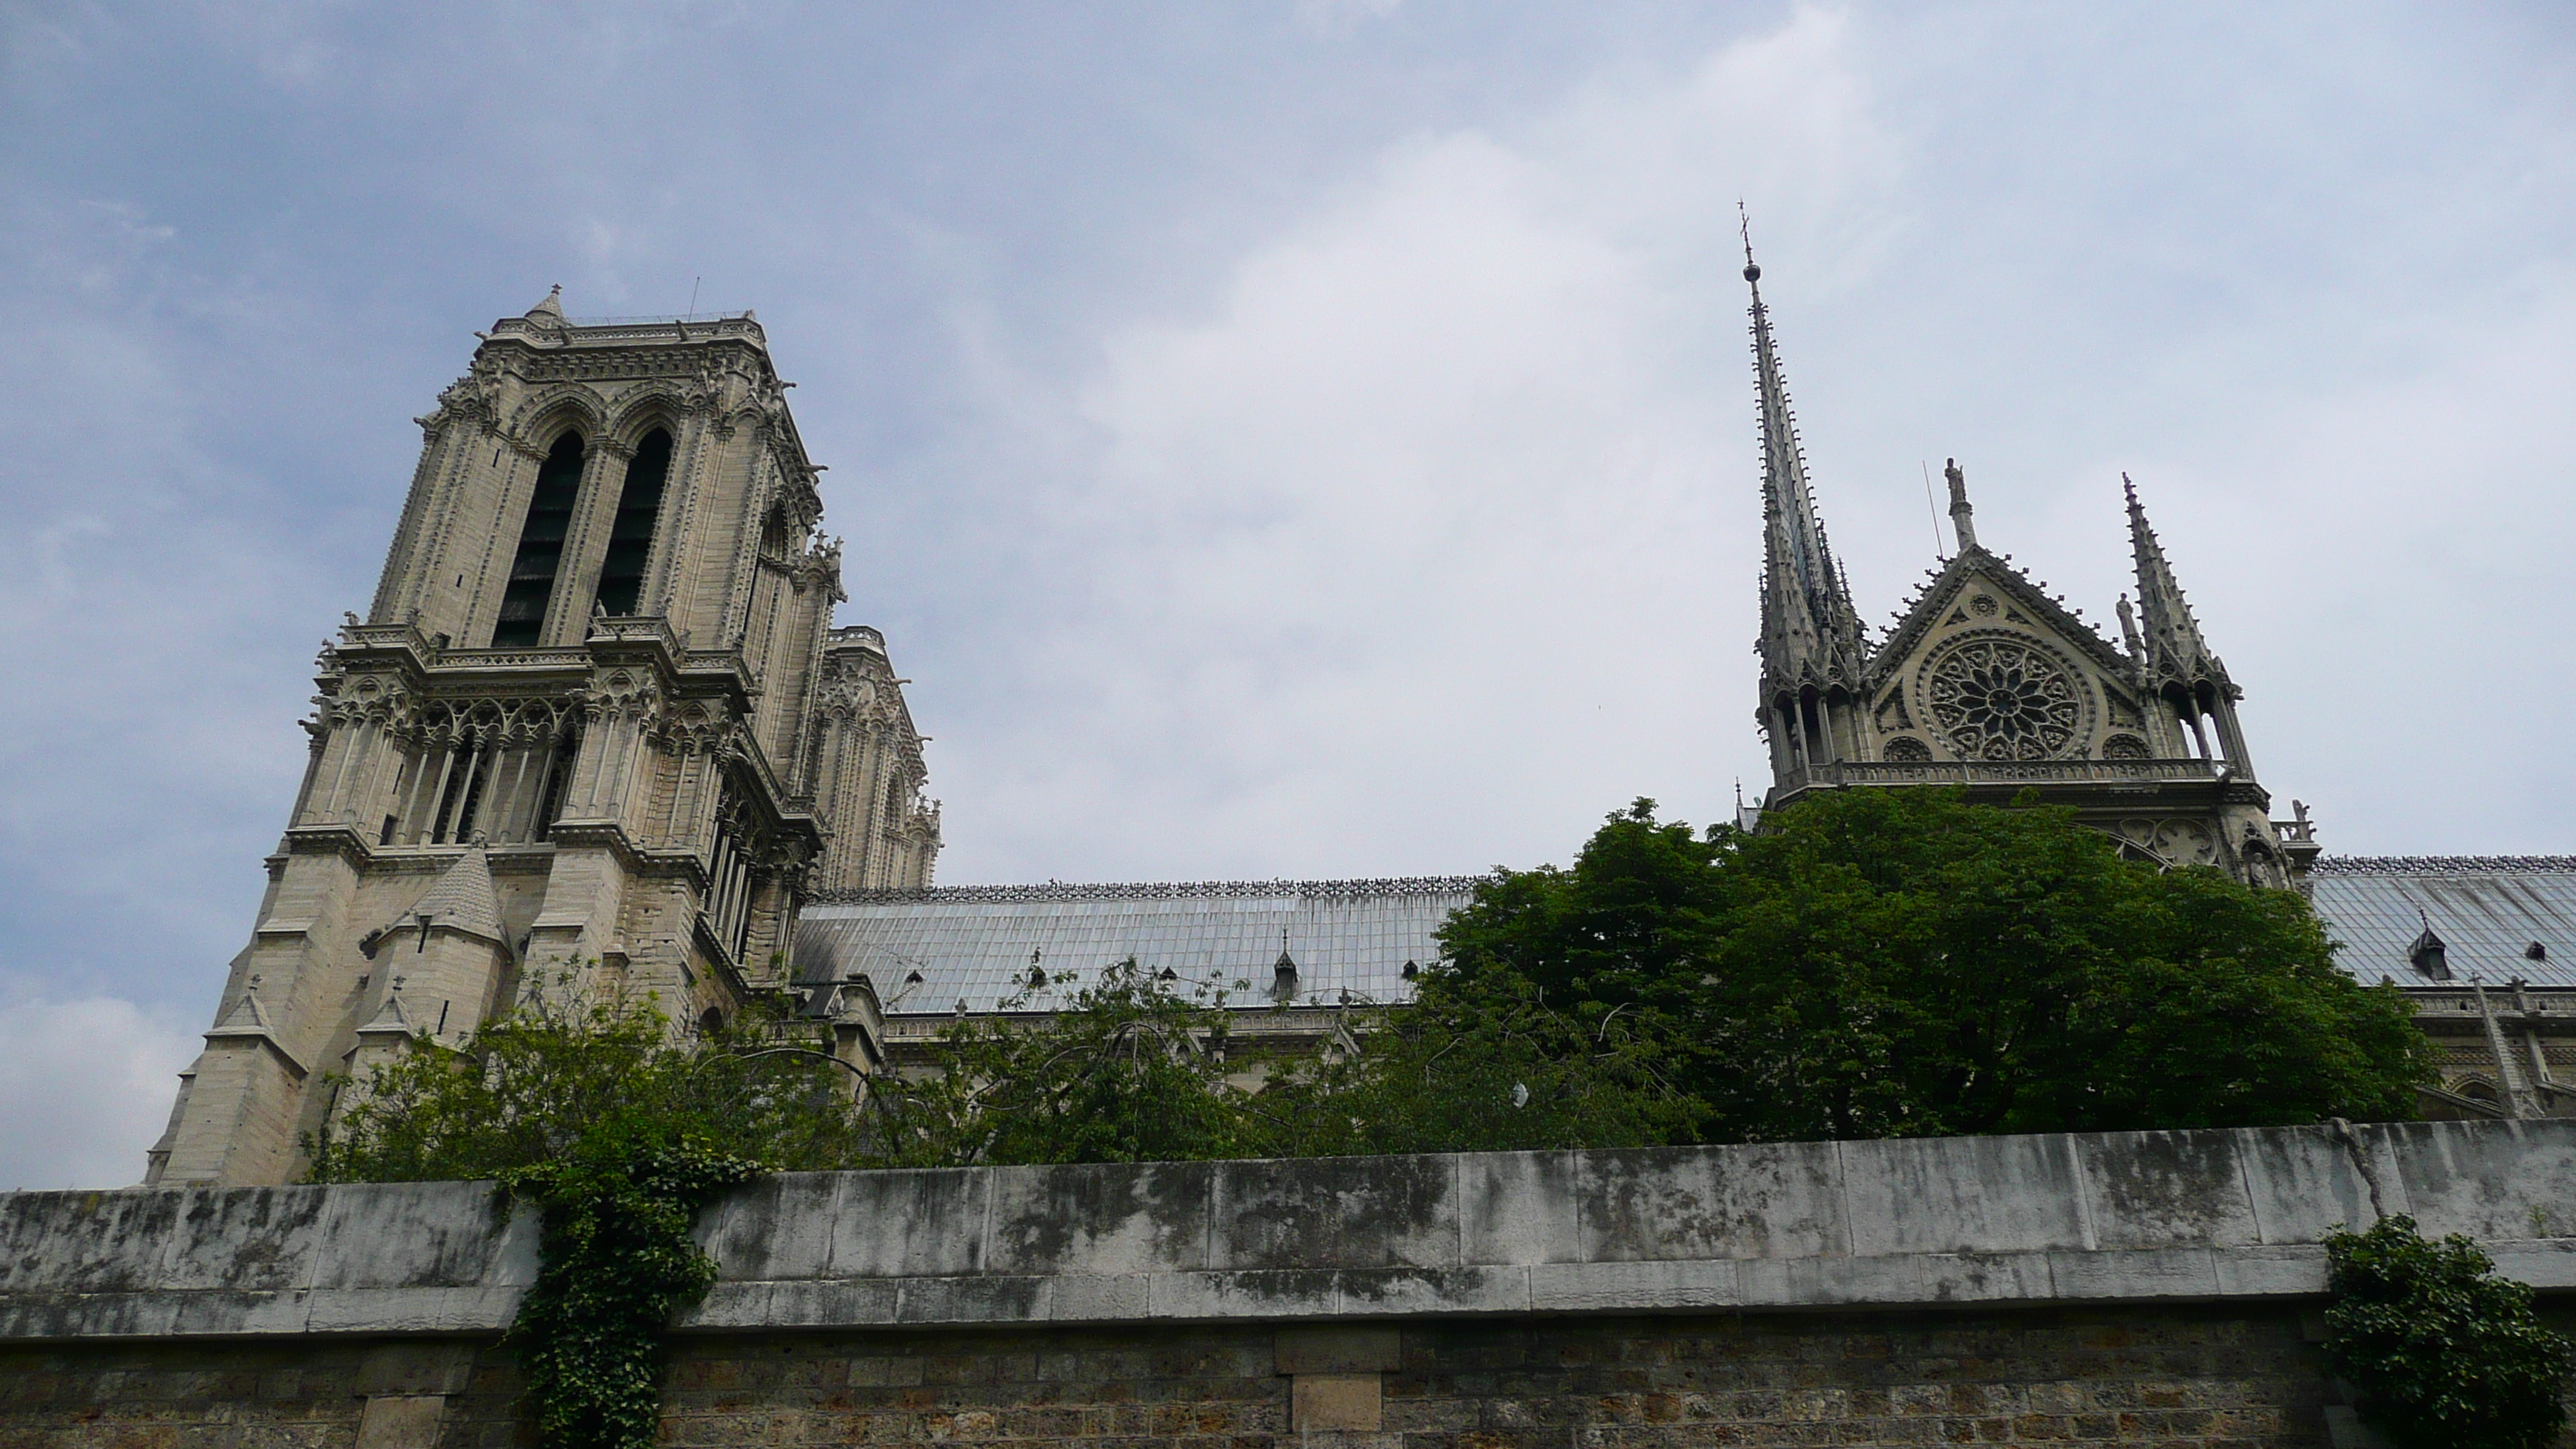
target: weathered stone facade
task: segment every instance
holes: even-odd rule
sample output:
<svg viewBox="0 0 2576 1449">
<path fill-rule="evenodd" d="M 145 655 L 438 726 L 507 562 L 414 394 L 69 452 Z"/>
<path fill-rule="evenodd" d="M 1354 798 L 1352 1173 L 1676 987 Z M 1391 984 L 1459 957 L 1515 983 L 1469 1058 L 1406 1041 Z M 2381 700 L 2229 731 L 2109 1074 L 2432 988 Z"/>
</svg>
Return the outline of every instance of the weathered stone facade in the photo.
<svg viewBox="0 0 2576 1449">
<path fill-rule="evenodd" d="M 684 1028 L 728 1017 L 754 994 L 786 990 L 796 911 L 814 877 L 927 885 L 939 844 L 937 809 L 923 802 L 920 743 L 875 631 L 830 629 L 842 591 L 840 542 L 823 536 L 817 479 L 753 316 L 576 323 L 551 298 L 483 334 L 467 375 L 440 395 L 368 620 L 353 616 L 320 657 L 310 759 L 249 945 L 234 962 L 205 1052 L 189 1071 L 148 1173 L 152 1182 L 280 1182 L 300 1170 L 298 1141 L 332 1110 L 329 1083 L 428 1037 L 451 1044 L 521 992 L 565 978 L 593 992 L 649 993 Z"/>
</svg>

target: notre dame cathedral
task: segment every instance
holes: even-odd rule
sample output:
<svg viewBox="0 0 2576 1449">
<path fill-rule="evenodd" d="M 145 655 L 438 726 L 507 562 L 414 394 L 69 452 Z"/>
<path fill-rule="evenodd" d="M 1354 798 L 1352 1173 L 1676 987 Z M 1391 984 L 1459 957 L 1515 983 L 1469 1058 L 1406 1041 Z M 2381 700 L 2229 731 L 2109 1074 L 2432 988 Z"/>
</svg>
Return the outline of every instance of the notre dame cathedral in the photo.
<svg viewBox="0 0 2576 1449">
<path fill-rule="evenodd" d="M 1354 1048 L 1349 1011 L 1404 998 L 1477 878 L 931 887 L 941 836 L 917 731 L 876 630 L 832 627 L 843 556 L 822 534 L 816 480 L 754 316 L 576 321 L 552 297 L 483 334 L 467 374 L 439 397 L 371 610 L 322 650 L 308 764 L 252 930 L 148 1168 L 150 1182 L 280 1183 L 301 1173 L 299 1141 L 330 1113 L 335 1085 L 424 1040 L 449 1044 L 563 972 L 652 995 L 681 1027 L 714 1025 L 761 995 L 800 1010 L 860 1072 L 935 1068 L 938 1031 L 962 1015 L 1047 1015 L 1099 965 L 1132 958 L 1166 979 L 1257 982 L 1239 1035 L 1257 1049 Z M 1764 539 L 1758 711 L 1775 783 L 1745 824 L 1814 790 L 1945 784 L 1998 804 L 2035 791 L 2157 866 L 2204 866 L 2309 896 L 2357 978 L 2403 984 L 2445 1063 L 2427 1115 L 2528 1117 L 2576 1112 L 2576 857 L 2326 857 L 2304 810 L 2273 821 L 2237 715 L 2242 693 L 2203 636 L 2133 487 L 2126 494 L 2137 598 L 2120 600 L 2115 641 L 1979 540 L 1962 470 L 1948 468 L 1955 549 L 1873 642 L 1822 528 L 1749 247 Z"/>
</svg>

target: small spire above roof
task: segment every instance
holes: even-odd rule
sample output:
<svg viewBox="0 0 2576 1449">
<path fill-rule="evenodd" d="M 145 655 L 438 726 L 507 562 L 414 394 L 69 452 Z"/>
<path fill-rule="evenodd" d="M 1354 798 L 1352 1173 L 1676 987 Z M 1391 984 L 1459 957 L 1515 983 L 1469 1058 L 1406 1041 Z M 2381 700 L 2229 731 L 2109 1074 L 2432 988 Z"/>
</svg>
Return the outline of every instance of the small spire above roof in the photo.
<svg viewBox="0 0 2576 1449">
<path fill-rule="evenodd" d="M 401 994 L 407 978 L 398 975 L 391 978 L 388 991 L 379 1009 L 371 1020 L 359 1029 L 359 1035 L 395 1033 L 407 1036 L 418 1034 L 401 1005 Z"/>
<path fill-rule="evenodd" d="M 2124 471 L 2122 478 L 2132 537 L 2138 592 L 2138 616 L 2145 656 L 2139 661 L 2152 681 L 2194 685 L 2205 681 L 2226 685 L 2225 668 L 2206 644 L 2158 539 L 2145 514 L 2133 482 Z"/>
<path fill-rule="evenodd" d="M 484 839 L 480 835 L 407 914 L 426 928 L 430 923 L 499 944 L 506 939 Z"/>
<path fill-rule="evenodd" d="M 252 974 L 246 983 L 242 996 L 237 999 L 232 1010 L 219 1020 L 215 1029 L 219 1033 L 235 1033 L 247 1031 L 266 1032 L 272 1027 L 258 997 L 263 978 L 260 974 Z"/>
<path fill-rule="evenodd" d="M 557 284 L 551 286 L 547 296 L 528 310 L 524 315 L 530 318 L 549 319 L 560 322 L 565 316 L 560 303 L 561 285 Z"/>
<path fill-rule="evenodd" d="M 1978 548 L 1973 522 L 1973 508 L 1968 499 L 1964 474 L 1954 457 L 1945 460 L 1945 474 L 1950 494 L 1949 511 L 1959 551 L 1963 553 Z"/>
</svg>

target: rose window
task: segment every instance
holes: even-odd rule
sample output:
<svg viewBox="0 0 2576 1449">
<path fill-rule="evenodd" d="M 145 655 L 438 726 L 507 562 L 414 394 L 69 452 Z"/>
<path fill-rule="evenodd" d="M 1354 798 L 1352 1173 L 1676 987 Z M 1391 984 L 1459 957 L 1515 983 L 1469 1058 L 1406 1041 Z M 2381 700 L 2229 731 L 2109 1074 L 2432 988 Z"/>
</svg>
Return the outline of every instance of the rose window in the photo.
<svg viewBox="0 0 2576 1449">
<path fill-rule="evenodd" d="M 1993 761 L 2038 760 L 2057 757 L 2077 733 L 2084 713 L 2076 682 L 2040 648 L 2011 639 L 1977 639 L 1955 647 L 1932 665 L 1927 682 L 1929 710 L 1961 758 Z"/>
</svg>

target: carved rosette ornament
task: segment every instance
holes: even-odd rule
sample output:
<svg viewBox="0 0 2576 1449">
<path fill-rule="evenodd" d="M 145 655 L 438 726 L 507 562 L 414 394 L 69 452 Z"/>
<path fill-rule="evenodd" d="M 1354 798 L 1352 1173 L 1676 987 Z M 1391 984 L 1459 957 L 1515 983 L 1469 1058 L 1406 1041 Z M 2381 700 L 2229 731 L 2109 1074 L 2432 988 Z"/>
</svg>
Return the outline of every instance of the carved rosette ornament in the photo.
<svg viewBox="0 0 2576 1449">
<path fill-rule="evenodd" d="M 1971 761 L 2035 761 L 2061 757 L 2083 733 L 2089 699 L 2074 674 L 2037 642 L 2006 635 L 1977 634 L 1954 641 L 1926 663 L 1921 676 L 1927 711 L 1958 757 Z"/>
</svg>

